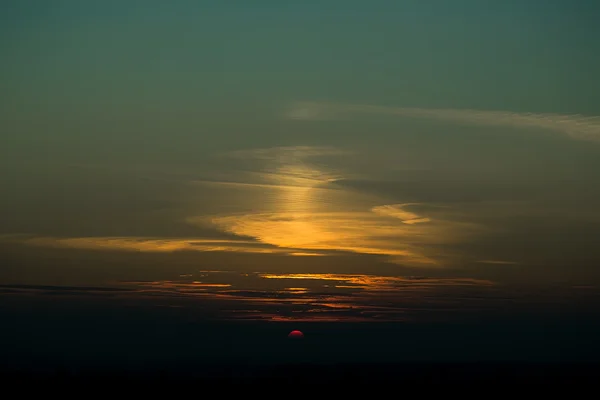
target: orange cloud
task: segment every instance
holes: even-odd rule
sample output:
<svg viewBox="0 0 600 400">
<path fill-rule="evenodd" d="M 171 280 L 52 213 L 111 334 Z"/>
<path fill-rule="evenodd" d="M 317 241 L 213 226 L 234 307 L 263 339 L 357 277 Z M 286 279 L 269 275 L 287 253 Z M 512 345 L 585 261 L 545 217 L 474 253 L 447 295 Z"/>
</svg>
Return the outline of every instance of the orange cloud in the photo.
<svg viewBox="0 0 600 400">
<path fill-rule="evenodd" d="M 292 251 L 271 246 L 251 241 L 237 240 L 216 240 L 212 239 L 180 238 L 122 237 L 55 237 L 15 235 L 11 237 L 5 236 L 3 240 L 34 246 L 79 249 L 105 251 L 161 252 L 193 251 L 204 252 L 236 252 L 269 254 L 314 255 L 313 253 L 303 254 L 303 252 L 296 249 Z"/>
<path fill-rule="evenodd" d="M 465 297 L 465 293 L 474 293 L 478 296 L 496 287 L 492 281 L 464 278 L 445 278 L 386 276 L 355 274 L 279 274 L 257 273 L 246 274 L 232 273 L 203 273 L 201 281 L 192 280 L 144 282 L 127 282 L 123 283 L 149 295 L 183 299 L 188 298 L 206 301 L 216 301 L 223 305 L 218 307 L 231 319 L 256 319 L 278 321 L 378 321 L 409 320 L 420 314 L 429 315 L 432 310 L 450 310 L 455 308 L 455 298 Z M 302 282 L 302 286 L 290 285 L 290 281 Z M 267 281 L 263 285 L 257 284 L 256 279 Z"/>
<path fill-rule="evenodd" d="M 239 205 L 240 212 L 204 214 L 188 217 L 187 222 L 198 226 L 214 228 L 239 237 L 250 237 L 269 248 L 286 249 L 293 255 L 319 255 L 341 252 L 386 256 L 389 261 L 411 266 L 440 267 L 449 262 L 449 255 L 440 253 L 439 243 L 455 243 L 465 240 L 472 235 L 480 233 L 482 227 L 440 217 L 439 209 L 435 217 L 417 214 L 413 206 L 419 206 L 419 210 L 427 210 L 428 204 L 385 204 L 379 196 L 360 193 L 336 184 L 338 179 L 347 179 L 347 174 L 310 161 L 314 157 L 346 154 L 336 149 L 304 146 L 246 150 L 234 153 L 235 157 L 253 160 L 252 170 L 241 174 L 241 178 L 236 181 L 208 182 L 194 182 L 200 185 L 225 185 L 230 204 Z M 250 200 L 254 206 L 248 207 Z"/>
</svg>

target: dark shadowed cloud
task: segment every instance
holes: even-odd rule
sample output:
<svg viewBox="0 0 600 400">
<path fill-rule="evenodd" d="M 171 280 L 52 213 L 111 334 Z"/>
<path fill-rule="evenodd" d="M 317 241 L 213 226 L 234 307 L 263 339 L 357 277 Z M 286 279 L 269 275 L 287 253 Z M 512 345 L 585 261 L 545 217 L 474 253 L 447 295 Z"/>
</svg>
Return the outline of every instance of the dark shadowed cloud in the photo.
<svg viewBox="0 0 600 400">
<path fill-rule="evenodd" d="M 73 296 L 83 299 L 90 296 L 127 304 L 145 304 L 152 307 L 174 307 L 192 310 L 204 309 L 201 315 L 218 320 L 290 321 L 323 322 L 389 322 L 393 321 L 416 322 L 437 322 L 505 315 L 506 312 L 525 312 L 534 310 L 549 312 L 556 308 L 571 309 L 579 307 L 585 302 L 590 306 L 598 302 L 595 286 L 576 286 L 562 285 L 549 292 L 540 287 L 523 291 L 523 286 L 505 285 L 482 279 L 416 276 L 384 276 L 360 274 L 303 273 L 291 274 L 251 272 L 247 273 L 224 271 L 199 271 L 173 280 L 114 282 L 111 286 L 101 287 L 45 285 L 1 285 L 0 290 L 2 296 Z"/>
</svg>

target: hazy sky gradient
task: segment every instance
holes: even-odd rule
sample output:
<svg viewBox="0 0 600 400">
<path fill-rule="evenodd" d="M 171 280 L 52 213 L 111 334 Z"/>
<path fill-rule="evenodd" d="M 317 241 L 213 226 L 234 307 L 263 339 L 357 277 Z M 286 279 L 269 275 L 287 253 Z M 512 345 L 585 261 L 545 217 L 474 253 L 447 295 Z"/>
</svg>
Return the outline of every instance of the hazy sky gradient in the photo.
<svg viewBox="0 0 600 400">
<path fill-rule="evenodd" d="M 5 0 L 0 11 L 0 248 L 0 285 L 113 286 L 129 282 L 172 282 L 203 269 L 253 274 L 350 274 L 401 279 L 418 276 L 452 282 L 456 279 L 492 282 L 471 298 L 463 293 L 443 292 L 467 309 L 482 296 L 489 299 L 486 311 L 497 306 L 496 291 L 515 302 L 514 287 L 561 288 L 554 300 L 544 294 L 538 300 L 552 308 L 553 300 L 579 305 L 581 286 L 596 293 L 600 278 L 600 98 L 599 5 L 591 1 L 444 1 L 163 1 Z M 400 314 L 419 313 L 414 298 L 368 294 L 362 286 L 341 303 L 364 307 L 383 298 Z M 4 296 L 33 292 L 25 287 L 5 286 Z M 251 280 L 235 290 L 254 290 L 261 280 Z M 287 288 L 271 286 L 259 290 L 265 296 Z M 221 289 L 205 291 L 218 301 Z M 298 291 L 300 305 L 308 302 Z"/>
</svg>

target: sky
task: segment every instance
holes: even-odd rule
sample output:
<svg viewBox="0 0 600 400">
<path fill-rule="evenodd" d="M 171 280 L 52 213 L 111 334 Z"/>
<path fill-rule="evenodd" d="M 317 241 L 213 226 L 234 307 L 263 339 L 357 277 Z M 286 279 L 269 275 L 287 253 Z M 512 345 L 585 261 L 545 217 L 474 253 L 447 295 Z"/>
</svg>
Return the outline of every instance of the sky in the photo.
<svg viewBox="0 0 600 400">
<path fill-rule="evenodd" d="M 332 343 L 343 360 L 380 357 L 435 359 L 597 357 L 580 334 L 600 331 L 591 321 L 600 309 L 600 100 L 599 5 L 587 0 L 427 1 L 169 1 L 12 0 L 1 3 L 0 24 L 0 316 L 10 328 L 3 332 L 3 351 L 15 359 L 49 360 L 75 357 L 92 340 L 102 349 L 129 349 L 139 360 L 148 355 L 138 339 L 146 334 L 163 357 L 283 357 L 287 331 L 301 327 L 306 333 L 304 345 L 323 360 Z M 500 336 L 523 343 L 519 348 L 488 345 Z M 254 340 L 271 349 L 268 356 L 250 349 Z M 180 340 L 195 350 L 165 345 Z M 544 341 L 538 341 L 550 325 L 556 328 Z M 438 337 L 462 339 L 458 347 Z M 240 343 L 234 338 L 237 331 L 247 332 Z"/>
</svg>

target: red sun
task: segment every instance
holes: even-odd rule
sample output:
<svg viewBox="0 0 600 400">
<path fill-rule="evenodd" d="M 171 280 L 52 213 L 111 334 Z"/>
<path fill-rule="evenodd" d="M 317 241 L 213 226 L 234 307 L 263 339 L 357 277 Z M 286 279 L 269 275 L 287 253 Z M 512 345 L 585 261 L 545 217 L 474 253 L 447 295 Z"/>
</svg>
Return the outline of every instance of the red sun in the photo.
<svg viewBox="0 0 600 400">
<path fill-rule="evenodd" d="M 296 339 L 300 339 L 304 337 L 304 334 L 300 331 L 298 330 L 294 330 L 288 334 L 288 338 Z"/>
</svg>

